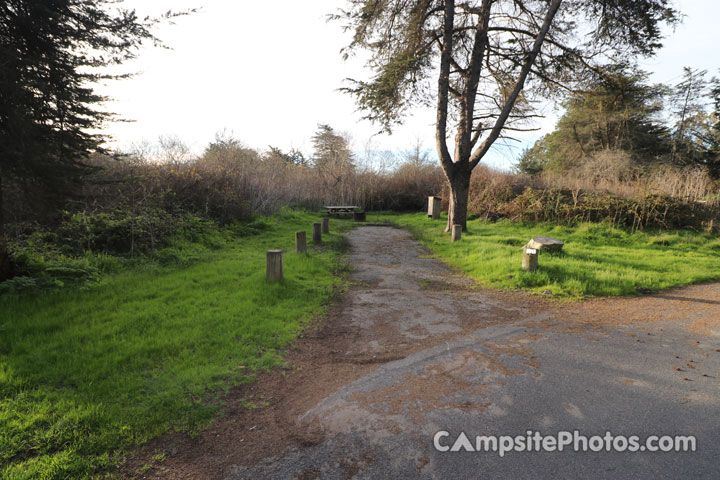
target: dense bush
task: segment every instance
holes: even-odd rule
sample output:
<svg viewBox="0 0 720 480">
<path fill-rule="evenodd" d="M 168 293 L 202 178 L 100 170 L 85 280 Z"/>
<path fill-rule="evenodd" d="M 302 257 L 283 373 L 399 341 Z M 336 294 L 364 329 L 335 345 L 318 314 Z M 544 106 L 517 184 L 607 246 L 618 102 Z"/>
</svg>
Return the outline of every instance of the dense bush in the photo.
<svg viewBox="0 0 720 480">
<path fill-rule="evenodd" d="M 439 165 L 425 161 L 404 161 L 390 169 L 373 159 L 343 165 L 294 163 L 274 150 L 262 154 L 233 140 L 219 140 L 209 146 L 201 156 L 177 159 L 177 155 L 134 155 L 119 161 L 103 157 L 93 158 L 92 163 L 103 168 L 84 188 L 79 209 L 120 210 L 160 209 L 172 215 L 188 213 L 223 224 L 277 212 L 282 207 L 317 209 L 329 204 L 354 204 L 368 210 L 418 210 L 424 207 L 427 195 L 438 195 L 444 187 L 445 178 Z"/>
<path fill-rule="evenodd" d="M 583 169 L 561 174 L 546 174 L 534 176 L 504 172 L 479 166 L 473 174 L 470 193 L 469 212 L 472 216 L 493 219 L 505 218 L 515 221 L 545 221 L 563 224 L 574 224 L 580 222 L 605 222 L 634 229 L 653 228 L 687 228 L 712 232 L 717 231 L 720 206 L 717 193 L 718 187 L 703 169 L 661 166 L 644 173 L 630 171 L 622 166 L 622 160 L 610 155 L 598 158 L 597 164 L 586 164 Z"/>
<path fill-rule="evenodd" d="M 717 230 L 717 208 L 696 202 L 684 202 L 667 196 L 649 195 L 633 198 L 625 198 L 607 193 L 588 192 L 553 189 L 534 189 L 528 187 L 524 192 L 498 208 L 498 215 L 513 220 L 549 221 L 566 224 L 575 224 L 581 222 L 606 222 L 638 230 L 644 228 L 683 229 L 687 228 L 710 231 Z"/>
<path fill-rule="evenodd" d="M 136 214 L 123 210 L 118 209 L 108 212 L 86 212 L 66 213 L 62 220 L 51 230 L 39 227 L 25 229 L 24 233 L 13 238 L 10 244 L 16 273 L 16 278 L 0 284 L 0 293 L 47 287 L 61 286 L 67 283 L 81 283 L 98 280 L 101 273 L 118 270 L 123 265 L 134 262 L 140 256 L 146 256 L 160 264 L 192 262 L 201 251 L 219 246 L 224 240 L 224 235 L 243 236 L 260 230 L 249 223 L 240 230 L 236 228 L 219 229 L 211 222 L 190 214 L 173 216 L 162 210 L 147 210 Z"/>
</svg>

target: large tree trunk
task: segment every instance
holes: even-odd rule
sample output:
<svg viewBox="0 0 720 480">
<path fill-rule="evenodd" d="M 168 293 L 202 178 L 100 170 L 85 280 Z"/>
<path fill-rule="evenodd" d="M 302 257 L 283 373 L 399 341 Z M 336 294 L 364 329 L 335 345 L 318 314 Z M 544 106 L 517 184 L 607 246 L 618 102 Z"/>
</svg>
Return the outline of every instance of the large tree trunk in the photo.
<svg viewBox="0 0 720 480">
<path fill-rule="evenodd" d="M 452 232 L 452 225 L 461 225 L 463 232 L 467 232 L 467 216 L 470 181 L 472 170 L 464 168 L 455 168 L 453 173 L 447 174 L 450 190 L 448 213 L 448 221 L 445 232 Z"/>
<path fill-rule="evenodd" d="M 12 273 L 11 269 L 9 249 L 4 228 L 4 212 L 3 199 L 2 178 L 0 175 L 0 282 L 1 282 L 10 278 Z"/>
</svg>

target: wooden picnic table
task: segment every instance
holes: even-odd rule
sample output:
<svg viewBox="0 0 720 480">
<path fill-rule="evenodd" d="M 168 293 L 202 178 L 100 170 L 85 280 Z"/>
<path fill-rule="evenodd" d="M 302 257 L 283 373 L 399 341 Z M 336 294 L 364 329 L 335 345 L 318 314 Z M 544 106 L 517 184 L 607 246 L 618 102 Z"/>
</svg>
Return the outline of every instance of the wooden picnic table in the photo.
<svg viewBox="0 0 720 480">
<path fill-rule="evenodd" d="M 357 206 L 324 206 L 324 207 L 329 215 L 352 214 L 358 211 L 362 209 Z"/>
</svg>

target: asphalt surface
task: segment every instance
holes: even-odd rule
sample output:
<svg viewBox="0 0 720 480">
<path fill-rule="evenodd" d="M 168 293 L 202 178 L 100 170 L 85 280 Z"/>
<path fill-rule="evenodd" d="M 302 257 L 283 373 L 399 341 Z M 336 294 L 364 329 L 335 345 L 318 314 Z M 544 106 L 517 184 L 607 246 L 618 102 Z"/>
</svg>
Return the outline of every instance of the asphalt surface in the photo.
<svg viewBox="0 0 720 480">
<path fill-rule="evenodd" d="M 622 321 L 632 303 L 617 302 L 617 322 L 592 323 L 593 309 L 585 308 L 583 323 L 569 320 L 566 308 L 535 309 L 505 304 L 487 292 L 467 289 L 467 282 L 425 252 L 406 232 L 384 227 L 362 227 L 351 236 L 353 279 L 361 284 L 350 292 L 345 314 L 350 325 L 370 333 L 346 351 L 349 356 L 376 351 L 383 356 L 398 342 L 422 342 L 429 346 L 400 359 L 379 365 L 375 370 L 338 390 L 298 417 L 297 422 L 324 431 L 323 439 L 317 444 L 291 449 L 251 466 L 232 466 L 227 478 L 329 479 L 500 478 L 582 478 L 595 479 L 720 478 L 720 301 L 693 297 L 692 291 L 654 297 L 645 320 Z M 474 451 L 476 436 L 526 436 L 535 432 L 553 436 L 573 430 L 586 437 L 611 435 L 638 436 L 641 446 L 650 435 L 694 435 L 697 450 L 682 452 L 575 452 L 570 444 L 562 452 L 510 451 L 501 456 L 498 452 Z M 434 445 L 434 435 L 441 430 L 448 433 L 439 440 L 442 447 L 452 447 L 462 431 L 470 443 L 458 442 L 459 451 L 439 451 Z M 704 330 L 692 328 L 699 314 L 704 318 Z M 693 303 L 693 313 L 685 318 L 682 305 Z M 500 314 L 514 319 L 508 322 L 492 322 Z"/>
</svg>

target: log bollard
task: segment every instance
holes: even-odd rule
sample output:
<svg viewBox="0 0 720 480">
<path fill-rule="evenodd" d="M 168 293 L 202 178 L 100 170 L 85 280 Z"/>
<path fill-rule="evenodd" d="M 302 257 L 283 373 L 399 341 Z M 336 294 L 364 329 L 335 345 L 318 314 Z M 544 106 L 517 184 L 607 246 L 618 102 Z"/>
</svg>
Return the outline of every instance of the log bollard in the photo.
<svg viewBox="0 0 720 480">
<path fill-rule="evenodd" d="M 321 228 L 321 223 L 317 222 L 312 224 L 312 239 L 313 243 L 321 243 L 322 239 Z"/>
<path fill-rule="evenodd" d="M 266 254 L 266 280 L 272 282 L 283 280 L 283 250 L 268 250 Z"/>
<path fill-rule="evenodd" d="M 296 247 L 296 253 L 306 253 L 307 250 L 306 233 L 305 231 L 298 231 L 295 233 Z"/>
<path fill-rule="evenodd" d="M 538 256 L 539 258 L 538 250 L 527 246 L 526 245 L 523 249 L 522 269 L 526 271 L 533 272 L 537 271 L 538 265 Z"/>
<path fill-rule="evenodd" d="M 434 219 L 440 219 L 441 202 L 441 198 L 439 197 L 430 196 L 428 199 L 428 217 Z"/>
<path fill-rule="evenodd" d="M 460 240 L 461 239 L 462 229 L 462 225 L 454 224 L 452 228 L 452 242 L 455 242 Z"/>
<path fill-rule="evenodd" d="M 322 233 L 329 233 L 329 218 L 323 218 L 321 219 L 322 223 Z"/>
</svg>

